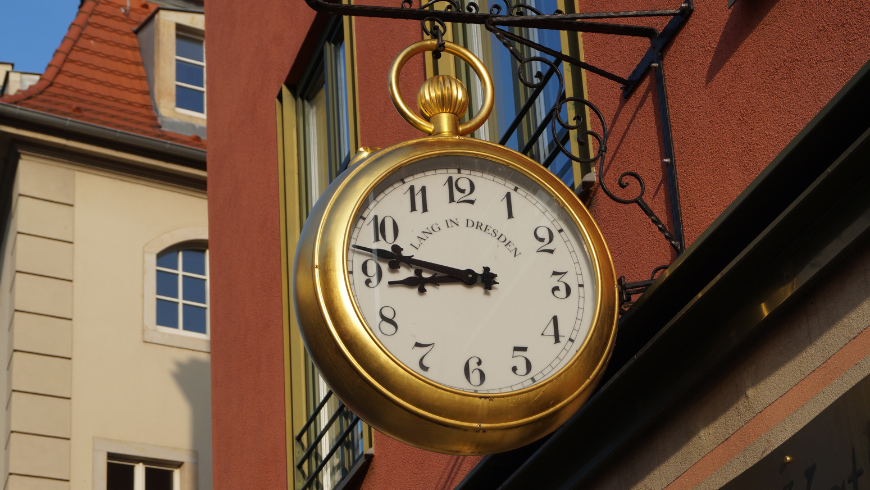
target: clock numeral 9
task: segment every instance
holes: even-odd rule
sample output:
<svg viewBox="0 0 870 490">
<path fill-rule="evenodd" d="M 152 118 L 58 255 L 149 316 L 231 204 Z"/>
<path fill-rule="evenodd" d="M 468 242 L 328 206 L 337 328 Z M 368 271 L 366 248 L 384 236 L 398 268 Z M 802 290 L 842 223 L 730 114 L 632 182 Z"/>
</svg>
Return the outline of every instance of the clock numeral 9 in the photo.
<svg viewBox="0 0 870 490">
<path fill-rule="evenodd" d="M 470 385 L 477 387 L 481 386 L 485 380 L 485 373 L 479 367 L 471 368 L 472 360 L 476 360 L 475 366 L 482 366 L 482 360 L 478 357 L 474 356 L 469 358 L 464 367 L 464 373 L 467 380 Z M 476 383 L 472 381 L 472 374 L 476 372 L 478 373 L 478 382 Z"/>
<path fill-rule="evenodd" d="M 557 292 L 562 292 L 562 286 L 554 286 L 551 290 L 552 295 L 558 299 L 567 299 L 571 294 L 571 288 L 563 279 L 567 272 L 553 271 L 550 277 L 559 276 L 558 282 L 564 285 L 564 296 L 557 295 Z"/>
<path fill-rule="evenodd" d="M 379 329 L 383 335 L 390 336 L 395 335 L 398 330 L 398 326 L 396 320 L 395 322 L 396 313 L 395 309 L 389 306 L 383 306 L 379 311 L 380 320 L 378 324 Z M 385 332 L 383 328 L 384 322 L 393 327 L 393 331 L 390 333 Z M 385 313 L 390 313 L 390 316 L 389 316 Z"/>
<path fill-rule="evenodd" d="M 554 248 L 548 248 L 550 249 L 543 248 L 552 243 L 554 238 L 554 234 L 552 230 L 545 226 L 540 226 L 535 229 L 533 233 L 536 240 L 543 243 L 543 245 L 537 249 L 537 253 L 546 253 L 553 254 L 555 250 Z M 546 236 L 540 236 L 538 232 L 542 229 L 546 230 Z"/>
<path fill-rule="evenodd" d="M 379 222 L 378 215 L 374 215 L 372 220 L 368 223 L 373 227 L 374 242 L 378 242 L 382 239 L 386 242 L 392 244 L 396 241 L 399 231 L 398 223 L 390 216 L 385 216 Z"/>
<path fill-rule="evenodd" d="M 557 344 L 561 342 L 561 337 L 559 333 L 558 319 L 555 314 L 545 327 L 545 328 L 540 336 L 550 336 L 554 338 L 554 344 Z M 552 324 L 552 334 L 547 333 L 547 331 Z"/>
<path fill-rule="evenodd" d="M 365 276 L 369 278 L 365 280 L 365 285 L 370 288 L 376 287 L 381 281 L 383 273 L 381 267 L 377 261 L 373 259 L 367 259 L 362 264 L 362 271 Z M 369 271 L 371 267 L 370 267 L 369 263 L 373 264 L 375 268 L 370 275 Z"/>
<path fill-rule="evenodd" d="M 476 190 L 473 181 L 467 177 L 460 177 L 454 180 L 453 176 L 449 176 L 444 185 L 448 187 L 448 203 L 461 203 L 474 204 L 477 199 L 466 199 Z M 454 187 L 457 192 L 461 194 L 459 200 L 455 200 Z M 467 181 L 468 188 L 467 190 L 460 184 L 463 180 Z"/>
<path fill-rule="evenodd" d="M 420 368 L 425 372 L 428 372 L 430 366 L 425 365 L 423 361 L 428 354 L 434 349 L 434 343 L 424 344 L 417 342 L 416 341 L 412 349 L 418 348 L 424 348 L 429 347 L 420 359 L 419 364 Z"/>
<path fill-rule="evenodd" d="M 405 191 L 406 194 L 410 194 L 410 212 L 417 212 L 417 201 L 416 196 L 421 194 L 421 205 L 422 209 L 421 214 L 428 212 L 426 192 L 426 186 L 422 186 L 419 191 L 415 192 L 415 185 L 410 185 L 408 190 Z"/>
<path fill-rule="evenodd" d="M 513 353 L 512 358 L 522 358 L 525 362 L 525 372 L 522 373 L 518 372 L 518 366 L 512 366 L 512 372 L 516 375 L 520 376 L 524 376 L 528 375 L 531 371 L 532 367 L 530 360 L 526 357 L 522 355 L 518 355 L 517 352 L 527 352 L 529 348 L 516 346 L 513 349 Z"/>
</svg>

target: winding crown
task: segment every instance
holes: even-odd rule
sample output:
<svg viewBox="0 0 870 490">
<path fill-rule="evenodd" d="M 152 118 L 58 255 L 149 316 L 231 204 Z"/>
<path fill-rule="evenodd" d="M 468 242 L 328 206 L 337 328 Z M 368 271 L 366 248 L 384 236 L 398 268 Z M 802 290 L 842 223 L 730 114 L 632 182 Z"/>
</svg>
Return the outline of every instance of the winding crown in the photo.
<svg viewBox="0 0 870 490">
<path fill-rule="evenodd" d="M 439 75 L 427 79 L 419 90 L 417 100 L 421 113 L 427 120 L 431 120 L 434 115 L 446 113 L 455 115 L 457 120 L 463 116 L 468 107 L 469 101 L 466 87 L 457 79 L 451 76 Z"/>
</svg>

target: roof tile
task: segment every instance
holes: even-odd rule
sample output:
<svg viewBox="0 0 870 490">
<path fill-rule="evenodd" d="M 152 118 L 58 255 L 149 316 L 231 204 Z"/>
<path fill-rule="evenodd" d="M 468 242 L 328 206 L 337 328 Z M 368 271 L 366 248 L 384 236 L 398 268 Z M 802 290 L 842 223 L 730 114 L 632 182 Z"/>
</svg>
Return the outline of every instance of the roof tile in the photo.
<svg viewBox="0 0 870 490">
<path fill-rule="evenodd" d="M 38 82 L 26 90 L 10 96 L 0 97 L 0 101 L 55 115 L 202 149 L 206 148 L 206 142 L 196 136 L 187 136 L 161 129 L 151 103 L 150 94 L 134 28 L 159 6 L 144 1 L 130 9 L 129 17 L 120 12 L 127 5 L 109 0 L 85 0 L 61 43 Z"/>
</svg>

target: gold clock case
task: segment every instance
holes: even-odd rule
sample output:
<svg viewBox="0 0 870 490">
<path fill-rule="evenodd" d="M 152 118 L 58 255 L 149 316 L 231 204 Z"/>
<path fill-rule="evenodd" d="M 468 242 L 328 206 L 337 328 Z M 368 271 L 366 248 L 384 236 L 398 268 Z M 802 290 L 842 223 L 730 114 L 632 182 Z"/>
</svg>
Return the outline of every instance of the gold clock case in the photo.
<svg viewBox="0 0 870 490">
<path fill-rule="evenodd" d="M 334 393 L 357 415 L 383 433 L 416 447 L 451 454 L 491 454 L 523 446 L 557 429 L 586 401 L 601 378 L 615 341 L 618 300 L 615 272 L 610 255 L 600 230 L 576 195 L 546 169 L 520 153 L 492 143 L 458 136 L 434 136 L 405 142 L 376 153 L 347 169 L 321 196 L 305 223 L 296 253 L 294 273 L 294 300 L 302 336 L 311 358 Z M 422 377 L 394 357 L 368 328 L 352 294 L 347 269 L 348 243 L 354 221 L 366 198 L 379 183 L 404 166 L 433 156 L 462 155 L 496 161 L 526 176 L 553 195 L 574 220 L 587 244 L 597 286 L 592 326 L 583 345 L 561 371 L 539 383 L 511 393 L 481 394 L 448 388 Z"/>
</svg>

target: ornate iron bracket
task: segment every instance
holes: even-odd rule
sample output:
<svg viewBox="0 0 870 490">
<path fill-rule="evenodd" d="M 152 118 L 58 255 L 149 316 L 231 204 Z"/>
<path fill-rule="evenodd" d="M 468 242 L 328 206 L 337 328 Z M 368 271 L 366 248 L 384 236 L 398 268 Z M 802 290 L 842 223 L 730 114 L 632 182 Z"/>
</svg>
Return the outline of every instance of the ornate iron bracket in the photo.
<svg viewBox="0 0 870 490">
<path fill-rule="evenodd" d="M 676 168 L 676 163 L 664 71 L 663 52 L 694 11 L 693 0 L 685 0 L 677 9 L 566 14 L 558 10 L 551 14 L 546 14 L 525 3 L 511 4 L 509 0 L 502 0 L 506 8 L 503 14 L 501 5 L 493 4 L 488 13 L 481 13 L 477 4 L 470 0 L 463 9 L 458 0 L 432 0 L 415 9 L 411 0 L 403 0 L 400 7 L 371 6 L 330 3 L 320 0 L 306 0 L 307 5 L 316 11 L 334 15 L 416 20 L 421 22 L 424 33 L 443 44 L 442 36 L 446 31 L 446 23 L 481 24 L 498 39 L 518 62 L 517 76 L 520 82 L 538 93 L 555 73 L 562 94 L 543 122 L 550 123 L 553 140 L 561 152 L 573 161 L 588 163 L 598 162 L 598 180 L 602 190 L 612 200 L 621 204 L 636 204 L 660 232 L 678 256 L 685 250 L 685 244 Z M 604 161 L 607 148 L 607 127 L 602 113 L 590 101 L 576 97 L 566 97 L 563 77 L 557 65 L 563 61 L 620 84 L 624 98 L 630 97 L 646 73 L 652 69 L 659 106 L 659 114 L 670 207 L 671 229 L 666 226 L 644 199 L 645 189 L 644 179 L 635 171 L 624 171 L 617 180 L 619 187 L 625 190 L 634 183 L 635 197 L 626 199 L 615 195 L 605 182 Z M 648 38 L 651 45 L 630 75 L 626 78 L 546 47 L 509 31 L 510 28 L 530 28 Z M 588 107 L 597 118 L 601 128 L 600 134 L 586 127 L 580 115 L 572 123 L 561 120 L 561 109 L 568 101 Z M 590 138 L 598 148 L 594 155 L 587 159 L 574 156 L 566 146 L 567 136 L 559 139 L 557 125 L 567 132 L 575 131 L 578 143 L 584 146 Z M 655 274 L 668 266 L 654 268 L 650 280 L 630 283 L 620 278 L 622 305 L 631 305 L 633 296 L 642 294 L 655 279 Z M 653 27 L 613 23 L 615 19 L 671 17 L 661 32 Z M 530 62 L 539 62 L 549 67 L 546 76 L 538 70 L 531 81 L 526 78 L 523 68 Z M 521 44 L 553 58 L 549 59 L 542 56 L 525 57 L 515 44 Z M 510 130 L 515 129 L 518 121 L 529 109 L 525 106 Z M 436 4 L 446 4 L 443 10 L 433 10 Z M 553 159 L 551 155 L 543 164 L 548 167 Z M 543 123 L 534 137 L 543 131 Z M 438 49 L 433 55 L 437 58 L 441 54 Z"/>
</svg>

